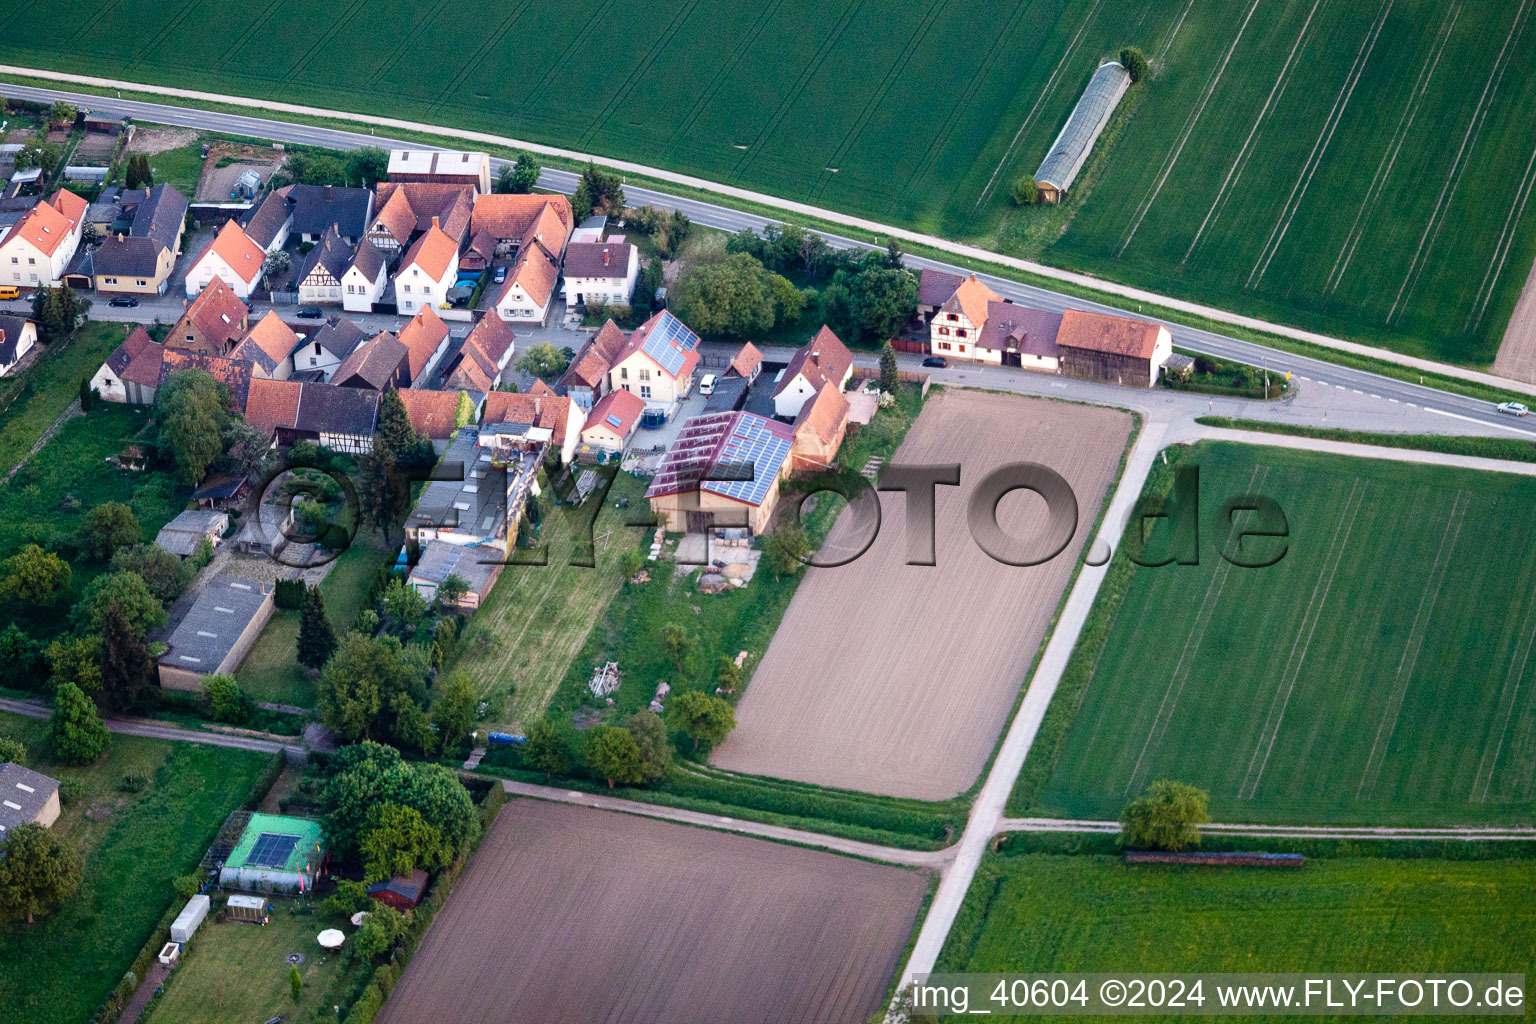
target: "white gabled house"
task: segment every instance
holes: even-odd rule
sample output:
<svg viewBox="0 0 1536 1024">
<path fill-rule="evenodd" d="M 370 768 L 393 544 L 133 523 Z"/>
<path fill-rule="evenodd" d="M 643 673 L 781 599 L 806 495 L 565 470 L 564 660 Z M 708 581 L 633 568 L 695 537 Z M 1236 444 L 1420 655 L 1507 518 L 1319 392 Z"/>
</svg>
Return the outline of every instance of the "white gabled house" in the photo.
<svg viewBox="0 0 1536 1024">
<path fill-rule="evenodd" d="M 458 246 L 441 228 L 435 216 L 428 230 L 417 239 L 406 252 L 394 277 L 397 308 L 401 315 L 413 315 L 424 308 L 435 308 L 447 304 L 447 293 L 454 284 L 458 268 Z"/>
<path fill-rule="evenodd" d="M 248 237 L 236 221 L 231 220 L 226 222 L 209 244 L 190 266 L 185 281 L 186 295 L 190 298 L 196 297 L 216 278 L 222 280 L 241 301 L 249 301 L 262 276 L 265 250 Z"/>
<path fill-rule="evenodd" d="M 334 304 L 342 302 L 343 294 L 342 278 L 351 260 L 351 249 L 341 238 L 335 226 L 325 228 L 319 241 L 306 256 L 298 276 L 298 298 L 301 303 L 322 304 Z"/>
<path fill-rule="evenodd" d="M 78 248 L 89 205 L 84 199 L 61 188 L 46 200 L 40 201 L 16 222 L 0 243 L 0 285 L 30 288 L 57 287 Z"/>
<path fill-rule="evenodd" d="M 35 323 L 23 317 L 11 316 L 0 316 L 0 377 L 7 375 L 36 344 L 37 333 Z"/>
<path fill-rule="evenodd" d="M 798 416 L 803 405 L 830 382 L 840 392 L 850 377 L 853 364 L 853 355 L 828 327 L 823 326 L 809 342 L 797 351 L 778 379 L 773 396 L 776 417 L 791 420 Z"/>
<path fill-rule="evenodd" d="M 364 237 L 353 254 L 342 277 L 342 304 L 345 312 L 370 313 L 374 305 L 382 300 L 388 285 L 388 275 L 385 257 L 371 241 Z"/>
</svg>

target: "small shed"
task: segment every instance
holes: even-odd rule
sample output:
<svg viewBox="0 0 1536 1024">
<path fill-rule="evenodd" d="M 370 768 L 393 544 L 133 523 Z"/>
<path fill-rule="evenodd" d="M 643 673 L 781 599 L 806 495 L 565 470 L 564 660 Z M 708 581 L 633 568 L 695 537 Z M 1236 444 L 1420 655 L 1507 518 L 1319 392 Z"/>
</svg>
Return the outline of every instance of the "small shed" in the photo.
<svg viewBox="0 0 1536 1024">
<path fill-rule="evenodd" d="M 211 902 L 208 895 L 200 893 L 191 897 L 183 909 L 174 920 L 170 928 L 170 939 L 176 943 L 184 943 L 190 940 L 206 916 Z"/>
<path fill-rule="evenodd" d="M 239 505 L 250 486 L 246 474 L 210 474 L 193 493 L 191 497 L 203 510 L 223 510 Z"/>
<path fill-rule="evenodd" d="M 261 896 L 235 894 L 229 897 L 226 906 L 226 913 L 228 920 L 263 924 L 267 923 L 267 900 Z"/>
<path fill-rule="evenodd" d="M 416 869 L 408 875 L 398 875 L 388 880 L 375 883 L 368 888 L 367 893 L 373 899 L 402 911 L 416 907 L 425 891 L 429 877 L 424 870 Z"/>
<path fill-rule="evenodd" d="M 189 557 L 197 553 L 205 539 L 213 548 L 219 545 L 230 521 L 227 512 L 200 509 L 183 511 L 161 528 L 155 539 L 155 545 L 174 555 Z"/>
</svg>

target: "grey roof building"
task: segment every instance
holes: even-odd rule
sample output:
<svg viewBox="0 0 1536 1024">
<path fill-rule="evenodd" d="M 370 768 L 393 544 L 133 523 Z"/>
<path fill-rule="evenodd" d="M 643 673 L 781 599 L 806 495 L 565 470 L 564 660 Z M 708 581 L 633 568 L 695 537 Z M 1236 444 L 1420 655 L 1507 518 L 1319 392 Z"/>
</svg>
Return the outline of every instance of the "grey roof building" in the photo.
<svg viewBox="0 0 1536 1024">
<path fill-rule="evenodd" d="M 217 545 L 228 526 L 230 516 L 225 512 L 198 509 L 183 511 L 161 528 L 155 539 L 155 545 L 172 554 L 187 557 L 194 555 L 206 538 L 211 545 Z"/>
<path fill-rule="evenodd" d="M 244 216 L 242 226 L 248 237 L 265 250 L 270 250 L 279 239 L 285 239 L 292 215 L 292 202 L 279 191 L 269 193 Z"/>
<path fill-rule="evenodd" d="M 137 190 L 119 193 L 125 210 L 134 202 L 131 225 L 126 235 L 110 235 L 95 252 L 93 269 L 96 275 L 139 276 L 155 276 L 162 251 L 177 252 L 189 205 L 185 195 L 163 183 L 144 192 Z"/>
<path fill-rule="evenodd" d="M 1079 173 L 1092 148 L 1130 84 L 1129 72 L 1119 62 L 1106 62 L 1095 71 L 1078 103 L 1053 143 L 1034 177 L 1041 202 L 1059 202 Z"/>
<path fill-rule="evenodd" d="M 48 827 L 52 825 L 60 814 L 59 784 L 56 780 L 18 764 L 7 762 L 0 764 L 0 843 L 4 840 L 5 831 L 24 824 L 35 823 Z"/>
<path fill-rule="evenodd" d="M 270 618 L 273 610 L 273 585 L 220 573 L 207 583 L 170 637 L 168 650 L 159 659 L 160 686 L 171 689 L 198 690 L 204 676 L 231 672 L 238 664 Z"/>
<path fill-rule="evenodd" d="M 452 477 L 462 466 L 462 479 L 437 479 L 428 483 L 405 525 L 407 535 L 421 543 L 441 535 L 479 542 L 493 541 L 506 534 L 507 471 L 493 464 L 490 451 L 479 447 L 477 427 L 462 427 L 439 462 L 439 476 Z"/>
<path fill-rule="evenodd" d="M 293 205 L 291 230 L 302 235 L 319 237 L 327 227 L 335 225 L 339 234 L 353 245 L 364 236 L 372 213 L 373 193 L 367 189 L 317 185 L 295 184 L 283 190 Z"/>
</svg>

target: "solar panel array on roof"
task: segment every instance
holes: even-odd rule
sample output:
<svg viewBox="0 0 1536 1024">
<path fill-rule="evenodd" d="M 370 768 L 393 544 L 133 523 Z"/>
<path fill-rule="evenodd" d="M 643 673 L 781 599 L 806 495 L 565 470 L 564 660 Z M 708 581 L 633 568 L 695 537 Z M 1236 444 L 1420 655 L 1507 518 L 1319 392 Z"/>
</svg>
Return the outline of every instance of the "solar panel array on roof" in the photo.
<svg viewBox="0 0 1536 1024">
<path fill-rule="evenodd" d="M 648 333 L 641 346 L 641 350 L 672 376 L 678 375 L 687 356 L 698 344 L 700 339 L 695 333 L 669 312 L 664 311 L 653 329 Z"/>
<path fill-rule="evenodd" d="M 611 413 L 605 417 L 606 422 L 615 428 L 619 428 L 622 426 L 622 422 L 619 417 Z"/>
<path fill-rule="evenodd" d="M 703 484 L 703 489 L 754 505 L 760 505 L 777 477 L 792 444 L 792 436 L 772 421 L 750 414 L 737 414 L 715 462 L 727 471 L 711 475 Z M 750 474 L 743 472 L 748 464 L 753 469 Z"/>
<path fill-rule="evenodd" d="M 245 862 L 247 867 L 270 868 L 279 868 L 286 865 L 300 837 L 296 835 L 277 833 L 262 833 L 258 838 Z"/>
</svg>

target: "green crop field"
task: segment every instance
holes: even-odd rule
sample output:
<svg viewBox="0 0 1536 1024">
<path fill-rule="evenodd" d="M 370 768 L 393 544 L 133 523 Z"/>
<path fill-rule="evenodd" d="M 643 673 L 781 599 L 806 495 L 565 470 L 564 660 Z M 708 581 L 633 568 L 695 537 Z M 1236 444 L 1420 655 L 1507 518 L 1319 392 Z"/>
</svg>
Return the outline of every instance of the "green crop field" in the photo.
<svg viewBox="0 0 1536 1024">
<path fill-rule="evenodd" d="M 1536 660 L 1530 657 L 1536 634 L 1536 550 L 1528 541 L 1536 522 L 1536 479 L 1228 444 L 1205 444 L 1182 456 L 1200 469 L 1201 564 L 1136 569 L 1127 589 L 1115 615 L 1102 650 L 1079 648 L 1073 658 L 1098 659 L 1049 781 L 1029 812 L 1112 819 L 1151 779 L 1173 778 L 1208 789 L 1216 820 L 1433 824 L 1529 821 L 1536 784 Z M 1290 533 L 1285 558 L 1270 568 L 1237 568 L 1216 555 L 1226 539 L 1219 508 L 1227 497 L 1253 492 L 1272 497 L 1284 510 Z"/>
<path fill-rule="evenodd" d="M 579 8 L 549 0 L 527 0 L 484 11 L 440 3 L 315 4 L 299 0 L 264 0 L 233 17 L 213 0 L 179 0 L 147 7 L 108 0 L 8 0 L 0 5 L 0 59 L 14 64 L 246 95 L 482 130 L 629 159 L 968 240 L 1150 287 L 1460 363 L 1489 363 L 1536 249 L 1526 201 L 1536 180 L 1529 126 L 1536 109 L 1536 74 L 1531 74 L 1531 2 L 1173 0 L 1158 5 L 1119 0 L 962 0 L 727 3 L 722 0 L 612 0 Z M 1155 60 L 1152 81 L 1131 91 L 1063 207 L 1012 210 L 1009 184 L 1037 167 L 1097 65 L 1136 44 Z"/>
<path fill-rule="evenodd" d="M 1039 855 L 989 857 L 978 874 L 938 964 L 937 971 L 1038 973 L 1067 972 L 1414 972 L 1459 971 L 1530 973 L 1536 940 L 1536 908 L 1527 896 L 1536 879 L 1536 862 L 1527 859 L 1474 862 L 1432 860 L 1310 859 L 1302 870 L 1187 868 L 1125 865 L 1115 857 Z M 1206 986 L 1207 1010 L 1216 999 Z"/>
</svg>

